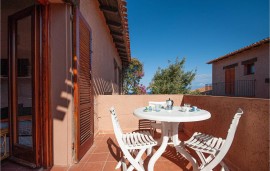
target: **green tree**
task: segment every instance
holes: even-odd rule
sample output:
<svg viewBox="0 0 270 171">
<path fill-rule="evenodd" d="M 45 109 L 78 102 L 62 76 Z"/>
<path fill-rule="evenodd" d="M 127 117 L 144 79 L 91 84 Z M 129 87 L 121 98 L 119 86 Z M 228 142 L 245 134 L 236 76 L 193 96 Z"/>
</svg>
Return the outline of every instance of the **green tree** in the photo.
<svg viewBox="0 0 270 171">
<path fill-rule="evenodd" d="M 193 90 L 190 91 L 186 94 L 195 95 L 202 95 L 202 93 L 198 90 L 191 91 Z"/>
<path fill-rule="evenodd" d="M 194 71 L 189 71 L 185 72 L 184 70 L 185 58 L 179 61 L 178 57 L 177 59 L 176 57 L 175 63 L 170 64 L 168 67 L 163 69 L 159 68 L 158 69 L 155 74 L 148 88 L 149 89 L 151 90 L 153 94 L 185 94 L 189 92 L 191 88 L 191 83 L 194 79 L 196 74 L 196 70 Z"/>
<path fill-rule="evenodd" d="M 140 81 L 143 76 L 144 76 L 143 65 L 139 60 L 135 58 L 131 58 L 131 61 L 128 67 L 124 70 L 123 81 L 123 92 L 126 94 L 130 93 L 135 94 L 142 94 L 141 91 L 141 89 L 142 85 L 140 85 Z"/>
</svg>

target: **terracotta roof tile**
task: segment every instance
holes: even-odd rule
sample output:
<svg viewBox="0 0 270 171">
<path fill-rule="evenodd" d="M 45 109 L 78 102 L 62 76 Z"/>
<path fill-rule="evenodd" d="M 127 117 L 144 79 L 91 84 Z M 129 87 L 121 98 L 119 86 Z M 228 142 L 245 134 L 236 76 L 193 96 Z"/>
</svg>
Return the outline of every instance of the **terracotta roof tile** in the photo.
<svg viewBox="0 0 270 171">
<path fill-rule="evenodd" d="M 254 43 L 250 45 L 244 47 L 233 52 L 227 54 L 218 58 L 212 60 L 208 62 L 207 63 L 207 64 L 211 64 L 218 61 L 222 60 L 226 58 L 228 58 L 239 53 L 249 50 L 255 47 L 257 47 L 264 44 L 269 43 L 269 38 L 270 37 L 266 38 L 257 42 Z"/>
</svg>

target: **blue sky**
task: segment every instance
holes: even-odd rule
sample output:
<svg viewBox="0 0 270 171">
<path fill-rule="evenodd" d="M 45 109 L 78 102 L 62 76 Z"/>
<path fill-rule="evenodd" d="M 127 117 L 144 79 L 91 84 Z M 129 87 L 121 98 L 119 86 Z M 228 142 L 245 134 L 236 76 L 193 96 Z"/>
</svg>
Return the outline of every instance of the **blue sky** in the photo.
<svg viewBox="0 0 270 171">
<path fill-rule="evenodd" d="M 144 65 L 145 76 L 140 82 L 148 87 L 158 67 L 164 68 L 168 66 L 168 60 L 175 61 L 176 57 L 182 58 L 186 58 L 185 69 L 186 71 L 198 69 L 196 78 L 192 83 L 192 89 L 204 86 L 204 84 L 211 83 L 212 75 L 212 66 L 206 63 L 211 60 L 270 36 L 269 35 L 269 0 L 226 0 L 221 1 L 209 0 L 127 0 L 129 30 L 131 45 L 131 56 L 139 59 Z"/>
</svg>

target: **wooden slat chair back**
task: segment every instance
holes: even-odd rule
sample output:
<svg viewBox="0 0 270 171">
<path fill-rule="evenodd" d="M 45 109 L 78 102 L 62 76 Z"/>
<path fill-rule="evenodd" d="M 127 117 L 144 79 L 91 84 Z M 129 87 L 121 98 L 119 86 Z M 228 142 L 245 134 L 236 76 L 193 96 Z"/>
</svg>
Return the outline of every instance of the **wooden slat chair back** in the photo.
<svg viewBox="0 0 270 171">
<path fill-rule="evenodd" d="M 147 150 L 147 155 L 151 155 L 152 147 L 158 144 L 155 140 L 154 140 L 149 131 L 144 131 L 128 133 L 123 133 L 122 129 L 121 129 L 117 115 L 115 111 L 114 107 L 113 107 L 110 109 L 114 132 L 118 143 L 124 155 L 117 165 L 116 168 L 117 169 L 122 165 L 123 170 L 132 171 L 134 168 L 139 171 L 144 171 L 142 156 L 145 151 Z M 125 157 L 130 163 L 128 170 L 125 161 Z"/>
<path fill-rule="evenodd" d="M 239 108 L 237 112 L 234 116 L 229 129 L 227 135 L 226 139 L 218 138 L 215 137 L 211 135 L 204 134 L 199 132 L 195 132 L 190 139 L 184 142 L 184 145 L 194 150 L 198 155 L 202 163 L 198 170 L 203 171 L 209 171 L 211 170 L 219 164 L 222 166 L 222 170 L 229 170 L 229 169 L 226 164 L 222 161 L 225 156 L 229 150 L 233 141 L 238 124 L 241 117 L 243 113 L 242 109 Z M 209 154 L 206 158 L 204 153 Z"/>
</svg>

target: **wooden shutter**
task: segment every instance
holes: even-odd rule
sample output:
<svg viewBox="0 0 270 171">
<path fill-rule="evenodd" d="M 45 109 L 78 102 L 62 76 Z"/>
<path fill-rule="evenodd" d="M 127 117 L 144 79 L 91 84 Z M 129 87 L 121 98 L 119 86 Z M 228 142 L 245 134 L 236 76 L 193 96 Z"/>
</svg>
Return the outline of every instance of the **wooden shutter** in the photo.
<svg viewBox="0 0 270 171">
<path fill-rule="evenodd" d="M 84 19 L 82 15 L 78 12 L 76 19 L 76 26 L 77 31 L 76 32 L 77 36 L 76 40 L 77 44 L 76 48 L 77 52 L 76 64 L 77 70 L 77 79 L 74 81 L 78 83 L 75 88 L 75 94 L 76 98 L 74 98 L 75 102 L 75 112 L 76 132 L 76 157 L 78 161 L 80 160 L 89 149 L 93 143 L 94 137 L 94 120 L 93 97 L 92 87 L 91 72 L 91 32 L 90 28 Z"/>
</svg>

